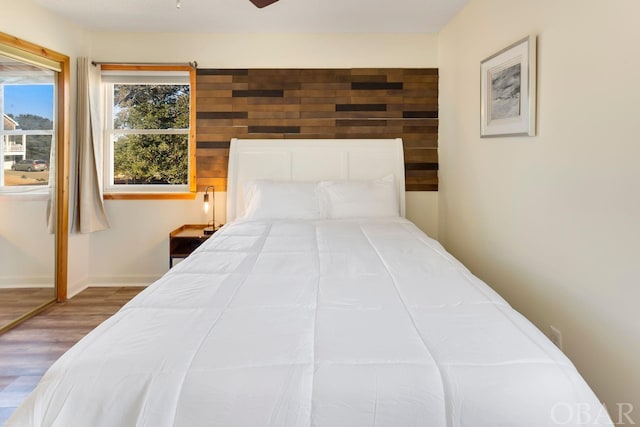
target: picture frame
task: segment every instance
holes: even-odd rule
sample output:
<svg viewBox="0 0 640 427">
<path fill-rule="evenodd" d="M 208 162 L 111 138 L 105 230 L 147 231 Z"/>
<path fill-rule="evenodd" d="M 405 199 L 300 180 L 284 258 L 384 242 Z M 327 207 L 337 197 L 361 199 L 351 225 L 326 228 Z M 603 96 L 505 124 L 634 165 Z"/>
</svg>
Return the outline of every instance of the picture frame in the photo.
<svg viewBox="0 0 640 427">
<path fill-rule="evenodd" d="M 536 132 L 536 35 L 530 35 L 481 61 L 481 117 L 480 138 L 502 136 L 535 136 Z"/>
</svg>

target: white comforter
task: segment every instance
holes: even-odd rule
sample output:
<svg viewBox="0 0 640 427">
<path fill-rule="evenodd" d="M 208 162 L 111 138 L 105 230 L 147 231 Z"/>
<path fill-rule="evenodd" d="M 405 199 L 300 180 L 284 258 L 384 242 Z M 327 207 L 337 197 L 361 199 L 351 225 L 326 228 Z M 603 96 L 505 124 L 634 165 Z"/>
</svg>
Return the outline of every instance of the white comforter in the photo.
<svg viewBox="0 0 640 427">
<path fill-rule="evenodd" d="M 567 358 L 533 326 L 436 243 L 404 219 L 369 221 L 272 222 L 238 222 L 221 230 L 195 252 L 86 337 L 53 365 L 32 395 L 8 422 L 8 426 L 114 427 L 135 426 L 427 426 L 488 426 L 611 425 L 598 401 Z"/>
</svg>

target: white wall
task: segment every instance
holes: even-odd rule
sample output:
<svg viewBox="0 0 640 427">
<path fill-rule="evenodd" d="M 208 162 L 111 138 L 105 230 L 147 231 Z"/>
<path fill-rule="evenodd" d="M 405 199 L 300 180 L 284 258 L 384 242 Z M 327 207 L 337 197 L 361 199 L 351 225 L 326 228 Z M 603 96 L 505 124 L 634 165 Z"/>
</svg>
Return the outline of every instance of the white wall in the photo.
<svg viewBox="0 0 640 427">
<path fill-rule="evenodd" d="M 411 191 L 405 192 L 406 206 L 406 217 L 423 231 L 433 238 L 438 239 L 439 210 L 438 206 L 439 192 L 423 192 Z"/>
<path fill-rule="evenodd" d="M 195 200 L 107 200 L 104 204 L 112 229 L 91 234 L 89 255 L 90 265 L 90 285 L 148 285 L 168 271 L 169 233 L 184 224 L 204 224 L 211 220 L 211 213 L 205 215 L 203 211 L 203 195 L 199 194 Z M 224 221 L 224 196 L 216 192 L 216 222 Z"/>
<path fill-rule="evenodd" d="M 196 60 L 201 68 L 286 68 L 437 67 L 437 39 L 435 35 L 413 34 L 303 34 L 295 35 L 185 34 L 91 33 L 91 58 L 98 61 L 147 62 L 187 62 Z M 90 235 L 90 271 L 89 284 L 112 284 L 149 283 L 168 270 L 168 232 L 184 223 L 200 223 L 208 221 L 202 213 L 202 198 L 200 194 L 196 201 L 106 201 L 107 212 L 113 229 Z M 407 216 L 432 236 L 437 236 L 437 192 L 410 192 L 407 198 Z M 216 217 L 224 222 L 224 194 L 216 194 L 217 207 Z"/>
<path fill-rule="evenodd" d="M 76 25 L 55 15 L 35 4 L 30 0 L 0 0 L 0 9 L 3 17 L 0 27 L 0 31 L 72 57 L 85 50 L 89 46 L 85 31 Z"/>
<path fill-rule="evenodd" d="M 92 57 L 99 61 L 113 61 L 186 62 L 196 60 L 201 68 L 333 68 L 402 67 L 437 67 L 437 36 L 424 34 L 218 34 L 176 33 L 154 34 L 101 32 L 91 34 Z"/>
<path fill-rule="evenodd" d="M 596 0 L 474 0 L 441 32 L 439 41 L 440 91 L 440 238 L 448 249 L 546 333 L 552 324 L 563 332 L 564 349 L 601 399 L 615 413 L 618 402 L 634 404 L 633 421 L 640 424 L 640 311 L 640 261 L 640 153 L 639 132 L 640 84 L 638 79 L 640 34 L 640 3 L 635 0 L 600 1 Z M 538 137 L 479 139 L 479 61 L 530 33 L 538 34 Z"/>
<path fill-rule="evenodd" d="M 55 265 L 55 247 L 54 236 L 47 232 L 46 215 L 47 202 L 43 200 L 33 200 L 33 198 L 1 196 L 0 204 L 0 287 L 54 287 Z"/>
</svg>

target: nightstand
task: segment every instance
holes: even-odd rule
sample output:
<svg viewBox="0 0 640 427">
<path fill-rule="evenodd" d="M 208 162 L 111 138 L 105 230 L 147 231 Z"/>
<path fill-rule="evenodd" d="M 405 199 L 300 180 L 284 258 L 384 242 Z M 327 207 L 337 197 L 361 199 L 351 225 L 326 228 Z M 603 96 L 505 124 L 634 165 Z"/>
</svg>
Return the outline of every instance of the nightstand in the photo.
<svg viewBox="0 0 640 427">
<path fill-rule="evenodd" d="M 212 235 L 210 234 L 205 234 L 203 229 L 208 226 L 205 224 L 186 224 L 170 232 L 169 253 L 169 265 L 171 269 L 173 266 L 173 260 L 176 258 L 185 258 L 193 252 L 198 247 Z"/>
</svg>

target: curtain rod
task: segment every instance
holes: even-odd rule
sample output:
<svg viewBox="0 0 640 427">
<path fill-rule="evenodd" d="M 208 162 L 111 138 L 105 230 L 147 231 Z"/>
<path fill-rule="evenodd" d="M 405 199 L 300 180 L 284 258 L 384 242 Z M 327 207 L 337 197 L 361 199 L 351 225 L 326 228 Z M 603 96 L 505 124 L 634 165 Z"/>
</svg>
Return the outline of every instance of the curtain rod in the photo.
<svg viewBox="0 0 640 427">
<path fill-rule="evenodd" d="M 92 61 L 92 65 L 96 66 L 97 65 L 134 65 L 132 66 L 139 65 L 143 66 L 147 65 L 168 66 L 182 66 L 187 65 L 197 69 L 198 63 L 195 61 L 184 63 L 169 63 L 147 62 L 122 62 Z"/>
</svg>

